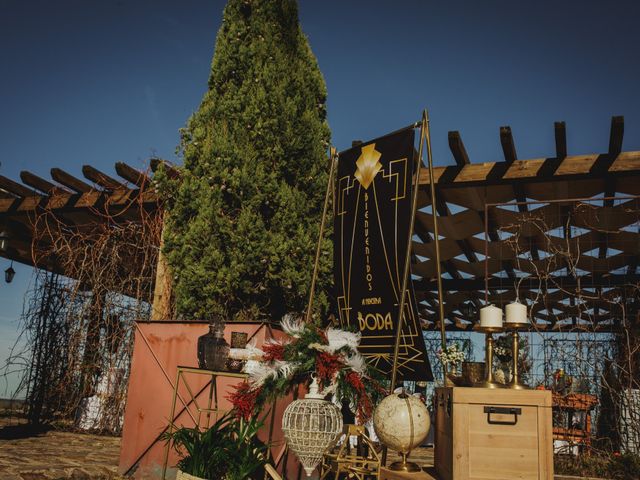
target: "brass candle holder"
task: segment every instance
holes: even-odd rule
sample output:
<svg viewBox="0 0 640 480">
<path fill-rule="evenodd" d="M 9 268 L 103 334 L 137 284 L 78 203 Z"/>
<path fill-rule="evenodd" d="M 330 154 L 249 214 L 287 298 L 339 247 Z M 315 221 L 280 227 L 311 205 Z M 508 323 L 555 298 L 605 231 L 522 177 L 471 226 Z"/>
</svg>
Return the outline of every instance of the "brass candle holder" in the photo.
<svg viewBox="0 0 640 480">
<path fill-rule="evenodd" d="M 511 381 L 506 386 L 511 389 L 516 389 L 520 390 L 529 389 L 531 388 L 520 381 L 518 361 L 519 359 L 519 331 L 527 330 L 529 327 L 529 323 L 522 323 L 506 322 L 506 328 L 511 331 L 512 341 L 512 372 L 513 370 Z"/>
<path fill-rule="evenodd" d="M 485 327 L 479 326 L 478 331 L 485 334 L 485 380 L 475 383 L 473 387 L 488 388 L 505 388 L 505 385 L 499 383 L 494 380 L 493 371 L 493 355 L 494 343 L 493 334 L 502 332 L 504 328 L 498 327 Z"/>
</svg>

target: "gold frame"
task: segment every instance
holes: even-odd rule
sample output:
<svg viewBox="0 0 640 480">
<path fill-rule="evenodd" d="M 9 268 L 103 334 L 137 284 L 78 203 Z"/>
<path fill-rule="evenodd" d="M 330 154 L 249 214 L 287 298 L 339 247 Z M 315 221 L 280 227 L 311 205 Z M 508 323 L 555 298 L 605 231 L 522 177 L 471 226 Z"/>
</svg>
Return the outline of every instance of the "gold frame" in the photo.
<svg viewBox="0 0 640 480">
<path fill-rule="evenodd" d="M 218 404 L 218 390 L 216 381 L 218 377 L 228 377 L 242 379 L 246 379 L 249 375 L 242 373 L 238 373 L 206 370 L 193 367 L 188 367 L 178 366 L 176 376 L 173 392 L 171 409 L 169 419 L 168 434 L 172 433 L 175 424 L 176 416 L 176 401 L 179 397 L 184 409 L 177 414 L 179 416 L 186 411 L 193 421 L 196 427 L 201 427 L 202 419 L 202 415 L 206 414 L 206 428 L 210 428 L 212 414 L 215 414 L 216 421 L 220 412 Z M 194 395 L 193 390 L 184 373 L 210 376 L 209 381 L 202 387 L 198 393 Z M 167 441 L 165 448 L 162 475 L 162 480 L 166 478 L 171 441 Z M 178 393 L 181 382 L 181 380 L 189 394 L 189 401 L 185 402 Z M 201 407 L 198 403 L 198 399 L 208 386 L 207 407 Z M 195 416 L 191 414 L 190 405 L 194 405 L 197 412 Z M 272 431 L 269 432 L 269 439 L 272 435 Z M 274 414 L 272 409 L 272 418 Z"/>
<path fill-rule="evenodd" d="M 430 129 L 428 112 L 425 108 L 422 115 L 422 119 L 417 125 L 421 127 L 417 162 L 413 188 L 412 209 L 407 243 L 408 247 L 405 259 L 402 286 L 398 314 L 398 322 L 394 347 L 392 375 L 391 380 L 391 392 L 395 387 L 397 377 L 398 359 L 404 316 L 404 309 L 410 272 L 411 247 L 414 230 L 418 199 L 420 173 L 424 152 L 424 145 L 426 144 L 432 208 L 432 213 L 434 221 L 434 235 L 436 258 L 436 267 L 441 338 L 442 347 L 446 349 L 446 334 L 444 320 L 444 311 L 441 273 L 439 239 L 436 203 L 435 180 L 434 182 Z M 443 364 L 443 371 L 445 379 L 447 374 L 446 365 Z"/>
<path fill-rule="evenodd" d="M 358 480 L 363 480 L 372 478 L 380 479 L 380 475 L 382 463 L 381 453 L 377 451 L 374 444 L 366 433 L 366 428 L 361 425 L 346 424 L 343 428 L 343 432 L 345 438 L 337 453 L 330 453 L 323 456 L 320 473 L 320 480 L 329 480 L 333 473 L 333 480 L 338 480 L 341 474 L 346 474 L 349 479 Z M 357 436 L 358 446 L 368 447 L 368 456 L 358 456 L 357 449 L 355 454 L 351 452 L 350 439 L 351 436 Z"/>
</svg>

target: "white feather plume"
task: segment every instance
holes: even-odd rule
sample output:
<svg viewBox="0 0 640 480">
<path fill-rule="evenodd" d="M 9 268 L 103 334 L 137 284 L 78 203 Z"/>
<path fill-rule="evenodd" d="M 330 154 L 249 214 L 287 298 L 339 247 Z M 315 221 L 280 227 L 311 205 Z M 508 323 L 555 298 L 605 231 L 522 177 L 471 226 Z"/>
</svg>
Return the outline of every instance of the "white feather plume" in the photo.
<svg viewBox="0 0 640 480">
<path fill-rule="evenodd" d="M 285 314 L 281 321 L 281 325 L 284 332 L 290 336 L 294 338 L 299 338 L 305 327 L 304 322 L 301 318 L 297 319 L 296 320 L 292 314 Z"/>
<path fill-rule="evenodd" d="M 255 339 L 250 342 L 250 343 L 246 345 L 245 349 L 248 351 L 249 355 L 249 359 L 256 360 L 262 359 L 264 356 L 264 351 L 257 347 L 256 346 L 256 341 Z"/>
<path fill-rule="evenodd" d="M 326 330 L 326 334 L 329 345 L 329 351 L 333 353 L 346 346 L 353 350 L 357 350 L 360 343 L 361 336 L 360 333 L 355 333 L 333 328 L 329 328 Z"/>
<path fill-rule="evenodd" d="M 332 395 L 336 392 L 337 388 L 337 384 L 335 381 L 335 377 L 330 384 L 320 392 L 325 396 L 330 394 Z"/>
<path fill-rule="evenodd" d="M 243 371 L 249 375 L 249 382 L 254 386 L 261 386 L 268 378 L 277 376 L 278 372 L 277 369 L 260 361 L 254 360 L 248 360 L 245 364 Z"/>
<path fill-rule="evenodd" d="M 365 374 L 367 370 L 367 366 L 366 361 L 363 356 L 359 353 L 356 352 L 351 355 L 346 355 L 342 357 L 344 361 L 346 366 L 347 366 L 357 373 L 361 375 Z"/>
<path fill-rule="evenodd" d="M 264 351 L 256 347 L 256 341 L 254 340 L 246 345 L 245 348 L 230 348 L 229 358 L 241 360 L 261 360 L 264 356 Z"/>
<path fill-rule="evenodd" d="M 292 374 L 295 369 L 296 365 L 292 362 L 278 360 L 274 362 L 278 377 L 287 378 Z"/>
<path fill-rule="evenodd" d="M 250 343 L 244 348 L 233 348 L 229 349 L 229 358 L 232 358 L 236 360 L 261 360 L 264 356 L 264 352 L 257 347 L 255 340 Z"/>
<path fill-rule="evenodd" d="M 283 345 L 283 346 L 288 344 L 291 343 L 288 339 L 282 339 L 270 338 L 265 340 L 264 344 L 267 345 Z"/>
</svg>

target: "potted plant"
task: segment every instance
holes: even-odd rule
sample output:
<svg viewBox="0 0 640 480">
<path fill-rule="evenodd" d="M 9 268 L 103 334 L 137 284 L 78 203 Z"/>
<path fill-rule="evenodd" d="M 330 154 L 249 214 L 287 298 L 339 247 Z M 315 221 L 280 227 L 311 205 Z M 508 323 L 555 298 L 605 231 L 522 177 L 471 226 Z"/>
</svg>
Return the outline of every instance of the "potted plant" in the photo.
<svg viewBox="0 0 640 480">
<path fill-rule="evenodd" d="M 262 478 L 260 474 L 267 460 L 268 452 L 268 446 L 259 440 L 256 435 L 263 422 L 256 417 L 247 420 L 237 417 L 231 413 L 227 413 L 216 421 L 210 428 L 206 429 L 182 427 L 164 435 L 164 439 L 173 443 L 174 447 L 181 457 L 177 464 L 178 472 L 176 480 L 247 480 Z"/>
</svg>

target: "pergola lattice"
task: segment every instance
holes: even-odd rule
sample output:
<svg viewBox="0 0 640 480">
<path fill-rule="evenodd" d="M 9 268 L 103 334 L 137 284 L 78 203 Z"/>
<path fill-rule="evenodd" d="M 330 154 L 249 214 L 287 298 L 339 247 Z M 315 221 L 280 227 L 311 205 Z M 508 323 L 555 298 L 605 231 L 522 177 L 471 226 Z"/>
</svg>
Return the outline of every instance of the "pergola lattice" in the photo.
<svg viewBox="0 0 640 480">
<path fill-rule="evenodd" d="M 640 152 L 622 152 L 624 117 L 612 117 L 609 148 L 605 154 L 567 156 L 565 123 L 555 123 L 556 156 L 549 158 L 518 160 L 511 129 L 504 126 L 499 131 L 505 161 L 477 164 L 471 164 L 458 132 L 449 132 L 449 145 L 457 165 L 435 169 L 436 194 L 447 330 L 472 331 L 476 325 L 478 309 L 485 304 L 485 297 L 491 303 L 502 305 L 515 299 L 517 284 L 520 301 L 529 303 L 537 329 L 544 331 L 583 329 L 594 331 L 612 331 L 622 316 L 621 308 L 628 303 L 612 300 L 637 296 L 640 206 L 635 196 L 640 195 Z M 430 203 L 428 173 L 423 168 L 420 181 L 421 193 L 413 246 L 414 258 L 413 266 L 414 284 L 425 329 L 437 329 L 437 294 L 433 220 Z M 564 263 L 572 250 L 582 252 L 570 269 Z M 588 293 L 577 305 L 573 293 L 577 290 Z M 625 315 L 635 314 L 636 302 L 632 302 Z M 465 314 L 467 307 L 473 306 L 473 315 Z M 580 320 L 587 313 L 590 321 Z"/>
</svg>

